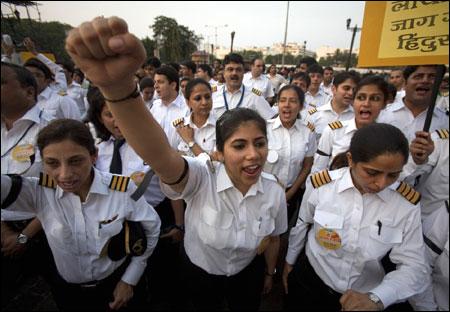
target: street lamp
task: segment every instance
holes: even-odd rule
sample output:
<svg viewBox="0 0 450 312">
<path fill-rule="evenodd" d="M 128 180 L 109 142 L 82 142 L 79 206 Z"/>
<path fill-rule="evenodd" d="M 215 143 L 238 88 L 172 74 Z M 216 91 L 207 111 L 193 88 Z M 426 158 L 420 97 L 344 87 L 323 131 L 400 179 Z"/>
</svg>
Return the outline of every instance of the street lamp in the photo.
<svg viewBox="0 0 450 312">
<path fill-rule="evenodd" d="M 231 44 L 230 53 L 234 52 L 233 51 L 233 46 L 235 34 L 235 31 L 232 31 L 231 34 Z"/>
<path fill-rule="evenodd" d="M 215 30 L 215 45 L 217 48 L 218 43 L 217 42 L 217 29 L 221 27 L 228 27 L 228 25 L 226 24 L 224 25 L 205 25 L 205 27 L 213 27 Z"/>
<path fill-rule="evenodd" d="M 305 39 L 303 47 L 303 59 L 306 55 L 306 46 L 307 42 Z"/>
<path fill-rule="evenodd" d="M 352 37 L 349 54 L 348 57 L 346 65 L 346 71 L 348 71 L 350 67 L 352 51 L 355 37 L 356 33 L 357 32 L 361 30 L 361 28 L 358 28 L 356 24 L 354 27 L 350 27 L 351 22 L 351 18 L 348 18 L 346 22 L 347 31 L 348 30 L 353 32 Z"/>
</svg>

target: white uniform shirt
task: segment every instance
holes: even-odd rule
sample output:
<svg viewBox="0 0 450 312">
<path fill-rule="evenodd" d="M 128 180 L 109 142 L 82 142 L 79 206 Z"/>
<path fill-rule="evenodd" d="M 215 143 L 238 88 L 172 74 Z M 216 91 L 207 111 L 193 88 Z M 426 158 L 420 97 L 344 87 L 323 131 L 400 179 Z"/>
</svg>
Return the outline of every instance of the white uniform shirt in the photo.
<svg viewBox="0 0 450 312">
<path fill-rule="evenodd" d="M 289 264 L 294 264 L 305 244 L 307 234 L 306 254 L 314 270 L 324 283 L 336 291 L 342 293 L 349 289 L 364 293 L 371 292 L 378 296 L 386 307 L 423 291 L 429 278 L 430 273 L 424 259 L 425 253 L 420 216 L 420 204 L 414 205 L 397 192 L 398 182 L 378 193 L 362 195 L 353 184 L 349 167 L 329 172 L 332 181 L 314 189 L 309 179 L 296 226 L 290 232 L 288 249 L 286 260 Z M 380 260 L 390 251 L 390 261 L 398 264 L 397 269 L 386 276 Z M 313 224 L 308 234 L 308 224 Z"/>
<path fill-rule="evenodd" d="M 330 99 L 330 95 L 326 93 L 321 89 L 319 87 L 319 91 L 313 96 L 308 90 L 305 94 L 304 110 L 309 110 L 314 108 L 318 108 L 321 106 L 326 104 Z"/>
<path fill-rule="evenodd" d="M 36 55 L 36 58 L 46 65 L 54 75 L 54 82 L 51 83 L 50 86 L 55 92 L 64 91 L 68 90 L 67 89 L 67 81 L 64 70 L 61 66 L 55 63 L 44 55 L 40 53 Z"/>
<path fill-rule="evenodd" d="M 447 207 L 442 206 L 426 218 L 423 223 L 423 228 L 424 236 L 432 243 L 426 243 L 426 253 L 428 263 L 432 269 L 432 280 L 426 291 L 419 295 L 414 296 L 410 301 L 416 311 L 448 311 L 449 309 L 449 221 L 448 200 L 446 203 Z"/>
<path fill-rule="evenodd" d="M 270 106 L 268 102 L 261 96 L 259 96 L 254 93 L 247 87 L 242 86 L 238 91 L 233 94 L 227 91 L 226 83 L 219 88 L 217 92 L 213 93 L 213 112 L 217 120 L 227 109 L 225 104 L 224 95 L 225 95 L 228 105 L 228 109 L 236 108 L 242 96 L 243 89 L 245 89 L 241 105 L 238 107 L 243 107 L 252 109 L 256 111 L 265 119 L 270 119 L 277 113 Z"/>
<path fill-rule="evenodd" d="M 184 124 L 189 126 L 194 129 L 194 142 L 198 144 L 201 149 L 208 154 L 214 151 L 216 146 L 216 130 L 215 132 L 216 120 L 211 112 L 206 122 L 202 127 L 198 128 L 191 120 L 192 113 L 184 119 Z M 179 144 L 177 149 L 181 152 L 188 156 L 194 157 L 195 156 L 191 150 L 186 142 L 178 135 Z"/>
<path fill-rule="evenodd" d="M 72 81 L 72 82 L 67 88 L 67 95 L 75 101 L 80 112 L 80 116 L 83 117 L 85 116 L 87 109 L 84 100 L 87 94 L 87 90 L 82 88 L 79 84 L 74 81 Z"/>
<path fill-rule="evenodd" d="M 277 94 L 283 84 L 288 84 L 288 82 L 282 75 L 278 74 L 272 77 L 270 74 L 267 74 L 267 79 L 268 77 L 272 85 L 272 88 L 274 92 L 274 94 Z"/>
<path fill-rule="evenodd" d="M 274 92 L 273 90 L 271 81 L 266 76 L 262 74 L 256 78 L 253 77 L 251 72 L 249 72 L 244 74 L 243 80 L 243 84 L 251 90 L 254 88 L 260 92 L 261 92 L 261 96 L 265 98 L 269 98 L 274 96 Z"/>
<path fill-rule="evenodd" d="M 393 104 L 381 111 L 381 112 L 376 122 L 390 124 L 395 126 L 401 130 L 410 143 L 415 137 L 415 132 L 422 131 L 427 113 L 427 109 L 414 118 L 412 112 L 407 108 L 403 102 L 394 102 Z M 440 129 L 447 128 L 449 127 L 449 119 L 443 111 L 439 109 L 434 109 L 433 115 L 430 127 L 430 132 Z"/>
<path fill-rule="evenodd" d="M 267 122 L 267 128 L 269 155 L 268 159 L 264 167 L 264 171 L 274 174 L 285 187 L 291 187 L 297 178 L 302 168 L 303 162 L 305 157 L 313 157 L 316 150 L 316 140 L 314 132 L 309 129 L 302 120 L 297 119 L 294 125 L 289 130 L 283 126 L 279 117 L 278 117 Z"/>
<path fill-rule="evenodd" d="M 65 91 L 55 92 L 49 87 L 48 87 L 39 94 L 37 98 L 38 100 L 37 105 L 46 112 L 54 118 L 58 119 L 63 118 L 67 118 L 71 119 L 80 120 L 81 118 L 80 111 L 75 101 L 66 94 Z"/>
<path fill-rule="evenodd" d="M 449 110 L 449 96 L 447 92 L 447 95 L 443 95 L 439 94 L 436 100 L 436 107 L 440 109 L 448 114 Z"/>
<path fill-rule="evenodd" d="M 351 119 L 342 122 L 343 127 L 336 129 L 332 129 L 330 126 L 326 126 L 318 143 L 317 152 L 314 157 L 314 163 L 311 171 L 312 173 L 320 171 L 324 169 L 328 168 L 335 156 L 341 153 L 348 151 L 350 145 L 351 139 L 353 135 L 357 130 L 355 119 Z M 331 156 L 325 156 L 320 154 L 320 152 L 325 154 Z"/>
<path fill-rule="evenodd" d="M 333 109 L 331 103 L 331 99 L 327 104 L 323 105 L 316 109 L 309 110 L 306 116 L 305 121 L 312 123 L 315 127 L 315 132 L 319 140 L 324 130 L 328 125 L 330 123 L 336 121 L 342 121 L 349 120 L 354 118 L 354 111 L 351 105 L 340 114 L 337 114 Z"/>
<path fill-rule="evenodd" d="M 68 193 L 57 187 L 56 189 L 40 186 L 38 178 L 27 178 L 23 180 L 21 193 L 16 201 L 8 209 L 35 212 L 42 225 L 54 258 L 59 273 L 68 283 L 83 283 L 104 279 L 112 273 L 124 262 L 125 258 L 119 261 L 112 261 L 107 255 L 101 256 L 101 251 L 110 238 L 121 231 L 124 220 L 140 221 L 145 231 L 147 239 L 147 248 L 144 254 L 138 257 L 133 257 L 122 277 L 123 281 L 132 285 L 136 285 L 143 273 L 146 266 L 147 259 L 151 254 L 157 242 L 159 236 L 160 220 L 153 208 L 142 198 L 137 201 L 132 200 L 130 196 L 135 189 L 135 185 L 130 181 L 127 192 L 109 190 L 112 175 L 93 169 L 95 175 L 85 203 L 80 201 L 80 197 L 72 193 Z M 1 195 L 3 201 L 12 185 L 8 176 L 2 176 Z M 4 219 L 4 209 L 2 209 L 2 222 Z M 110 220 L 106 225 L 101 223 Z"/>
<path fill-rule="evenodd" d="M 322 82 L 320 86 L 320 87 L 323 91 L 329 95 L 333 94 L 332 93 L 332 88 L 333 84 L 332 82 L 327 86 L 324 85 L 324 82 Z"/>
<path fill-rule="evenodd" d="M 151 112 L 153 116 L 163 129 L 165 133 L 172 148 L 176 149 L 178 145 L 178 135 L 175 128 L 172 123 L 175 119 L 185 117 L 189 114 L 189 109 L 184 100 L 182 96 L 178 95 L 174 101 L 168 105 L 164 105 L 161 99 L 155 100 L 151 109 Z"/>
<path fill-rule="evenodd" d="M 122 175 L 128 176 L 137 184 L 141 181 L 145 173 L 151 169 L 135 152 L 126 142 L 121 146 L 119 151 L 121 155 L 122 165 Z M 97 145 L 98 149 L 98 157 L 94 166 L 99 170 L 105 172 L 109 172 L 114 149 L 114 140 L 111 136 L 109 140 L 101 142 Z M 155 208 L 165 197 L 160 188 L 159 183 L 159 178 L 154 174 L 144 196 L 147 202 Z"/>
<path fill-rule="evenodd" d="M 218 164 L 207 166 L 209 161 L 202 157 L 192 158 L 186 157 L 189 164 L 189 179 L 182 194 L 176 193 L 168 186 L 163 184 L 162 188 L 168 197 L 175 199 L 183 198 L 187 204 L 185 215 L 185 229 L 184 246 L 189 259 L 196 265 L 211 274 L 231 276 L 237 274 L 253 260 L 257 253 L 257 248 L 265 236 L 276 236 L 286 231 L 287 227 L 287 212 L 285 194 L 283 190 L 272 175 L 263 173 L 258 181 L 249 190 L 245 196 L 235 188 L 227 174 L 224 165 Z M 211 167 L 215 167 L 214 172 Z"/>
</svg>

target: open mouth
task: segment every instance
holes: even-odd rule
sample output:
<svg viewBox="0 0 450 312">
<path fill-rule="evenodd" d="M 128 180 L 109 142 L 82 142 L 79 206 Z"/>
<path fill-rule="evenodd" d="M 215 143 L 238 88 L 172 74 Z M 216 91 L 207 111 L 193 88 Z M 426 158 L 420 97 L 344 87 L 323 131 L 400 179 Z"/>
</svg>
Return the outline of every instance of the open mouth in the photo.
<svg viewBox="0 0 450 312">
<path fill-rule="evenodd" d="M 261 166 L 259 165 L 253 165 L 245 167 L 244 166 L 243 170 L 245 174 L 251 177 L 255 177 L 255 176 L 259 175 L 259 174 L 261 170 Z"/>
<path fill-rule="evenodd" d="M 430 88 L 426 87 L 420 87 L 416 88 L 416 93 L 419 95 L 423 96 L 427 95 L 428 92 L 430 92 Z"/>
<path fill-rule="evenodd" d="M 371 115 L 372 115 L 371 111 L 367 110 L 361 110 L 360 113 L 359 112 L 361 118 L 364 119 L 370 119 Z"/>
<path fill-rule="evenodd" d="M 67 190 L 73 189 L 77 184 L 77 181 L 73 180 L 75 181 L 68 181 L 62 182 L 61 180 L 58 184 L 62 189 Z"/>
</svg>

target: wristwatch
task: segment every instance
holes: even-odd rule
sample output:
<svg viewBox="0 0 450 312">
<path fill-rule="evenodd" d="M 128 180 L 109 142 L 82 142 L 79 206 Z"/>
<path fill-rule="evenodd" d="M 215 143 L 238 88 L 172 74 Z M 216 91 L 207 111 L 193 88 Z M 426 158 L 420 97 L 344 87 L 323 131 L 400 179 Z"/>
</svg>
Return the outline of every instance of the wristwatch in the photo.
<svg viewBox="0 0 450 312">
<path fill-rule="evenodd" d="M 28 237 L 28 236 L 22 233 L 21 233 L 17 236 L 16 241 L 18 244 L 22 244 L 23 245 L 27 243 L 29 238 Z"/>
<path fill-rule="evenodd" d="M 266 269 L 265 274 L 267 276 L 268 276 L 272 277 L 275 276 L 276 272 L 277 273 L 276 267 L 273 272 L 274 273 L 269 273 Z"/>
<path fill-rule="evenodd" d="M 195 143 L 194 141 L 191 141 L 187 143 L 189 148 L 192 149 L 190 148 L 194 148 L 192 147 L 196 144 Z"/>
<path fill-rule="evenodd" d="M 378 296 L 373 293 L 369 292 L 368 295 L 370 300 L 376 304 L 379 310 L 383 310 L 384 308 L 384 306 L 381 300 Z"/>
</svg>

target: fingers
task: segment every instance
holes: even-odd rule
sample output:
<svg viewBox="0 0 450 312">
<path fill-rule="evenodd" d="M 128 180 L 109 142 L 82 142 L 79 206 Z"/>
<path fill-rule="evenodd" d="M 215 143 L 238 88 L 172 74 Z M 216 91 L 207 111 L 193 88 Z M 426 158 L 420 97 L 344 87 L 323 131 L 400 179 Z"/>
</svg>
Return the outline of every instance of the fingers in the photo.
<svg viewBox="0 0 450 312">
<path fill-rule="evenodd" d="M 79 33 L 83 44 L 75 46 L 75 50 L 76 49 L 79 55 L 82 55 L 87 58 L 104 59 L 106 55 L 105 51 L 103 49 L 101 42 L 100 35 L 93 26 L 94 22 L 86 22 L 81 24 L 79 28 Z M 105 38 L 102 39 L 105 40 Z M 109 38 L 106 39 L 109 40 Z"/>
<path fill-rule="evenodd" d="M 110 48 L 108 43 L 110 38 L 112 37 L 112 31 L 110 27 L 109 26 L 108 20 L 102 17 L 98 17 L 93 20 L 92 25 L 94 29 L 99 35 L 100 44 L 103 52 L 108 56 L 112 56 L 115 54 L 114 53 Z"/>
</svg>

